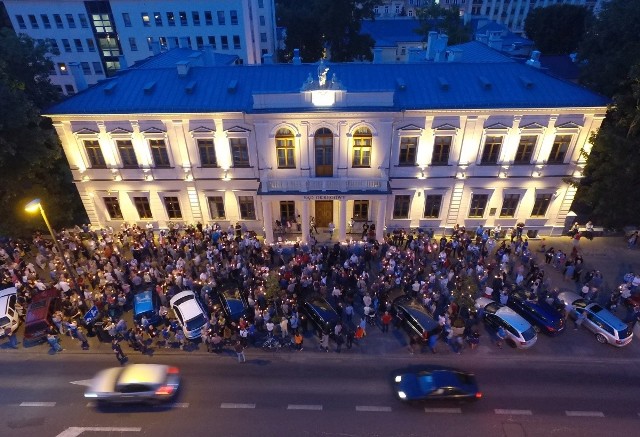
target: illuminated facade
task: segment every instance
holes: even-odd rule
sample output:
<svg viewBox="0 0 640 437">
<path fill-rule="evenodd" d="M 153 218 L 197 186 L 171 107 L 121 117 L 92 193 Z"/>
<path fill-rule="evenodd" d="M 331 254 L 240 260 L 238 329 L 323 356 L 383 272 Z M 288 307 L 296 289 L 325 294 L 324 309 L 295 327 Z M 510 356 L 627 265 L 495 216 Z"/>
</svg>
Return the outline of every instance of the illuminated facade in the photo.
<svg viewBox="0 0 640 437">
<path fill-rule="evenodd" d="M 471 43 L 473 52 L 491 51 L 492 62 L 435 62 L 376 64 L 302 64 L 298 58 L 290 65 L 232 66 L 198 66 L 193 59 L 161 66 L 161 58 L 150 67 L 138 66 L 69 98 L 48 111 L 59 134 L 77 186 L 93 226 L 119 226 L 123 221 L 165 227 L 170 222 L 234 224 L 240 222 L 271 240 L 276 220 L 298 218 L 305 238 L 309 232 L 309 219 L 313 216 L 320 228 L 334 222 L 337 236 L 344 240 L 350 219 L 376 224 L 376 237 L 395 227 L 421 227 L 441 232 L 458 224 L 472 228 L 480 224 L 508 227 L 524 221 L 526 229 L 543 234 L 560 233 L 576 191 L 562 179 L 581 176 L 585 161 L 581 151 L 590 151 L 589 136 L 598 129 L 606 113 L 606 99 L 580 87 L 552 77 L 531 66 L 514 62 L 477 43 Z"/>
</svg>

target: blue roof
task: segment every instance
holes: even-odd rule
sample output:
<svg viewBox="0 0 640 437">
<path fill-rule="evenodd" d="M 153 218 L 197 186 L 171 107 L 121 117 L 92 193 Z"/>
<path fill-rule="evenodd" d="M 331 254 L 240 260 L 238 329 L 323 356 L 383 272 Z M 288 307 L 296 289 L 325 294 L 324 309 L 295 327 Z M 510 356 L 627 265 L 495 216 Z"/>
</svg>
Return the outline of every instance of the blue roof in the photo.
<svg viewBox="0 0 640 437">
<path fill-rule="evenodd" d="M 420 35 L 415 32 L 420 26 L 418 19 L 377 19 L 375 20 L 363 20 L 361 27 L 361 34 L 369 34 L 375 41 L 375 47 L 394 47 L 401 42 L 421 42 L 426 38 L 422 35 Z"/>
<path fill-rule="evenodd" d="M 335 74 L 346 92 L 359 92 L 394 91 L 393 103 L 385 107 L 348 107 L 347 111 L 364 110 L 376 111 L 422 109 L 543 108 L 576 107 L 599 107 L 608 105 L 608 99 L 577 85 L 552 76 L 539 69 L 512 61 L 496 52 L 495 62 L 476 62 L 368 63 L 328 63 L 330 78 Z M 139 68 L 135 66 L 95 85 L 45 110 L 47 115 L 96 114 L 175 113 L 242 112 L 249 113 L 300 112 L 309 111 L 326 112 L 327 108 L 302 108 L 253 109 L 253 95 L 268 93 L 298 93 L 309 75 L 317 77 L 317 64 L 294 65 L 290 64 L 211 66 L 193 66 L 185 76 L 179 76 L 175 63 L 158 60 Z M 404 83 L 404 89 L 398 88 L 398 79 Z"/>
</svg>

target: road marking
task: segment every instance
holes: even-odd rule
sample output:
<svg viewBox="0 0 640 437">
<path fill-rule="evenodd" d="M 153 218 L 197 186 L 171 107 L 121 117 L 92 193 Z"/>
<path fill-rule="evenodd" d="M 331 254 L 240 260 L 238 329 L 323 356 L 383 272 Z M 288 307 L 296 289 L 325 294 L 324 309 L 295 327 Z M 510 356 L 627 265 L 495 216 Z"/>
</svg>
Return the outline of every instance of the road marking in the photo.
<svg viewBox="0 0 640 437">
<path fill-rule="evenodd" d="M 532 415 L 532 411 L 530 410 L 507 409 L 506 409 L 496 409 L 494 410 L 495 414 L 504 415 Z"/>
<path fill-rule="evenodd" d="M 425 412 L 428 413 L 438 413 L 455 414 L 460 413 L 462 412 L 461 408 L 425 408 Z"/>
<path fill-rule="evenodd" d="M 188 408 L 190 404 L 188 403 L 172 403 L 174 404 L 168 404 L 172 407 L 179 408 Z"/>
<path fill-rule="evenodd" d="M 23 402 L 18 406 L 25 407 L 54 407 L 56 404 L 56 402 Z"/>
<path fill-rule="evenodd" d="M 110 433 L 119 432 L 139 432 L 143 429 L 139 427 L 74 427 L 69 427 L 55 437 L 75 437 L 79 436 L 84 432 L 112 432 Z"/>
<path fill-rule="evenodd" d="M 565 411 L 566 415 L 572 417 L 604 417 L 604 413 L 599 411 Z"/>
<path fill-rule="evenodd" d="M 232 403 L 222 403 L 219 408 L 228 409 L 254 409 L 256 405 L 256 404 L 233 403 Z"/>
<path fill-rule="evenodd" d="M 324 406 L 320 405 L 302 405 L 290 404 L 287 406 L 287 410 L 307 410 L 322 411 Z"/>
<path fill-rule="evenodd" d="M 356 406 L 355 409 L 360 412 L 390 412 L 392 411 L 391 407 L 383 406 Z"/>
<path fill-rule="evenodd" d="M 88 379 L 84 380 L 72 381 L 70 383 L 72 384 L 84 386 L 90 386 L 92 382 L 92 379 Z"/>
</svg>

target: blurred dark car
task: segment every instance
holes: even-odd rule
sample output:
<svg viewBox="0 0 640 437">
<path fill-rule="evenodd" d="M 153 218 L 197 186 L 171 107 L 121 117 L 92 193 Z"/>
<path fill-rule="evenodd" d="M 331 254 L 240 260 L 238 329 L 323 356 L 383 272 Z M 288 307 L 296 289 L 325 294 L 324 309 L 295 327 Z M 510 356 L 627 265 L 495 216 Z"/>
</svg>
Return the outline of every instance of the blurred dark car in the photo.
<svg viewBox="0 0 640 437">
<path fill-rule="evenodd" d="M 302 301 L 299 307 L 301 314 L 305 317 L 312 323 L 314 328 L 320 335 L 324 332 L 332 333 L 335 326 L 340 320 L 339 315 L 326 299 L 320 296 L 313 296 Z"/>
<path fill-rule="evenodd" d="M 508 297 L 507 306 L 512 309 L 531 324 L 536 332 L 542 332 L 550 336 L 559 335 L 565 328 L 565 322 L 561 313 L 556 309 L 544 301 L 529 301 L 523 293 L 513 293 Z"/>
<path fill-rule="evenodd" d="M 223 290 L 218 289 L 216 292 L 219 303 L 227 321 L 234 322 L 238 322 L 241 318 L 248 319 L 250 315 L 250 309 L 246 296 L 237 289 L 233 290 L 229 289 Z"/>
<path fill-rule="evenodd" d="M 392 291 L 389 295 L 388 299 L 392 301 L 391 313 L 396 317 L 400 317 L 402 321 L 401 323 L 403 328 L 410 337 L 419 337 L 421 340 L 427 337 L 423 334 L 434 331 L 439 325 L 433 318 L 427 309 L 423 306 L 421 302 L 408 296 L 404 292 Z"/>
<path fill-rule="evenodd" d="M 425 367 L 395 372 L 393 376 L 393 383 L 396 397 L 405 402 L 428 401 L 474 401 L 479 399 L 483 396 L 479 389 L 474 375 L 457 369 L 437 368 Z"/>
<path fill-rule="evenodd" d="M 27 309 L 25 320 L 24 342 L 29 343 L 34 343 L 46 340 L 47 332 L 50 326 L 56 327 L 52 320 L 53 314 L 57 311 L 61 309 L 61 301 L 59 297 L 60 293 L 57 289 L 52 288 L 35 295 Z"/>
</svg>

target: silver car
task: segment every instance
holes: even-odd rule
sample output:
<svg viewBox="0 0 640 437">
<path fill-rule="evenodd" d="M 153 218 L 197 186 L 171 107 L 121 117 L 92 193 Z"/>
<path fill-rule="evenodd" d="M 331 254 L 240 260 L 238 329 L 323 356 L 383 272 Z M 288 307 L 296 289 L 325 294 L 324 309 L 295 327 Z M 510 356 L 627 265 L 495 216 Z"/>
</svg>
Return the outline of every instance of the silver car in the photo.
<svg viewBox="0 0 640 437">
<path fill-rule="evenodd" d="M 171 400 L 176 396 L 180 383 L 180 375 L 178 367 L 156 364 L 134 364 L 124 367 L 120 367 L 105 369 L 95 375 L 85 393 L 85 398 L 96 400 L 97 404 L 114 403 L 157 403 Z"/>
</svg>

